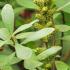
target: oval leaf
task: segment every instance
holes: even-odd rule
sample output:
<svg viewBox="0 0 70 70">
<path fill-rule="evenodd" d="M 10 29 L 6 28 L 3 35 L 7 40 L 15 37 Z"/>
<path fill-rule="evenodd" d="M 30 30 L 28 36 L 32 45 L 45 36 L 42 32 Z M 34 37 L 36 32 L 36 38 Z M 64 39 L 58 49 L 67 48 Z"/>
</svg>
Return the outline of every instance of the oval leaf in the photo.
<svg viewBox="0 0 70 70">
<path fill-rule="evenodd" d="M 65 32 L 70 30 L 70 26 L 66 25 L 55 25 L 55 27 L 58 31 L 63 32 Z"/>
<path fill-rule="evenodd" d="M 39 22 L 39 20 L 34 20 L 34 21 L 28 24 L 25 24 L 19 27 L 14 33 L 15 34 L 22 31 L 31 27 L 34 23 Z"/>
<path fill-rule="evenodd" d="M 15 47 L 16 53 L 18 58 L 23 59 L 27 59 L 31 57 L 32 55 L 32 50 L 30 48 L 23 46 L 19 44 L 16 44 Z"/>
<path fill-rule="evenodd" d="M 21 0 L 16 0 L 19 5 L 25 7 L 25 8 L 36 9 L 39 7 L 34 3 L 33 2 L 32 0 L 23 0 L 19 1 Z"/>
<path fill-rule="evenodd" d="M 1 12 L 2 19 L 4 23 L 4 26 L 11 32 L 9 33 L 13 33 L 14 27 L 14 12 L 12 6 L 8 4 L 6 4 L 3 8 Z"/>
<path fill-rule="evenodd" d="M 29 42 L 32 41 L 38 40 L 46 36 L 47 36 L 52 33 L 55 29 L 53 28 L 46 28 L 42 29 L 34 33 L 29 35 L 22 43 L 23 44 L 24 42 L 24 44 Z"/>
<path fill-rule="evenodd" d="M 38 67 L 42 65 L 43 63 L 37 60 L 37 58 L 35 54 L 33 54 L 31 58 L 24 60 L 24 66 L 26 69 L 33 70 L 33 69 Z"/>
<path fill-rule="evenodd" d="M 61 39 L 63 40 L 70 41 L 70 35 L 67 35 L 62 38 Z"/>
<path fill-rule="evenodd" d="M 12 66 L 8 65 L 6 66 L 1 67 L 1 70 L 13 70 Z"/>
<path fill-rule="evenodd" d="M 63 62 L 61 61 L 55 61 L 55 63 L 57 70 L 69 70 L 69 66 Z"/>
<path fill-rule="evenodd" d="M 35 32 L 28 32 L 24 33 L 21 33 L 16 35 L 17 40 L 18 39 L 22 39 L 25 38 L 30 35 L 34 33 Z"/>
<path fill-rule="evenodd" d="M 4 40 L 6 40 L 10 38 L 10 34 L 8 30 L 5 28 L 1 28 L 0 31 L 0 38 Z"/>
<path fill-rule="evenodd" d="M 13 53 L 9 55 L 0 55 L 0 67 L 8 65 L 11 65 L 16 63 L 19 62 L 19 58 L 18 61 L 15 61 L 15 53 Z"/>
<path fill-rule="evenodd" d="M 55 2 L 57 7 L 58 7 L 57 11 L 61 10 L 65 12 L 70 13 L 70 0 L 59 0 L 61 1 L 57 0 L 55 1 L 57 2 Z"/>
<path fill-rule="evenodd" d="M 25 60 L 24 62 L 24 66 L 25 68 L 30 70 L 31 68 L 31 70 L 42 65 L 44 63 L 42 63 L 38 61 L 29 59 L 30 60 Z"/>
<path fill-rule="evenodd" d="M 47 58 L 52 55 L 55 54 L 60 50 L 61 50 L 61 47 L 55 46 L 56 47 L 52 47 L 44 51 L 37 56 L 39 60 L 45 60 L 43 59 Z"/>
<path fill-rule="evenodd" d="M 7 42 L 5 41 L 0 40 L 0 47 L 1 47 Z"/>
</svg>

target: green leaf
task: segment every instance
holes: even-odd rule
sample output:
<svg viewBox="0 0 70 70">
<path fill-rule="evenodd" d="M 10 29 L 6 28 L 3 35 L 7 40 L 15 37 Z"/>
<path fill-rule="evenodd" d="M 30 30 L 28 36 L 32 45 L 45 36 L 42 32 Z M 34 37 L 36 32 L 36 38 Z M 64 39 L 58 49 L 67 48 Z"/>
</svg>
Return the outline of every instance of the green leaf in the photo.
<svg viewBox="0 0 70 70">
<path fill-rule="evenodd" d="M 10 38 L 4 41 L 2 40 L 0 40 L 0 47 L 2 47 L 4 45 L 13 45 L 12 39 L 11 41 Z"/>
<path fill-rule="evenodd" d="M 3 28 L 4 26 L 2 20 L 0 20 L 0 28 Z"/>
<path fill-rule="evenodd" d="M 0 31 L 0 38 L 4 40 L 6 40 L 10 38 L 10 34 L 8 30 L 5 28 L 1 28 Z"/>
<path fill-rule="evenodd" d="M 8 4 L 6 4 L 3 8 L 1 12 L 2 19 L 4 23 L 4 26 L 8 29 L 10 33 L 13 33 L 14 27 L 14 12 L 12 6 Z"/>
<path fill-rule="evenodd" d="M 59 0 L 61 1 L 57 0 L 56 1 L 56 6 L 58 7 L 57 11 L 61 10 L 65 12 L 70 13 L 70 0 Z"/>
<path fill-rule="evenodd" d="M 39 7 L 34 3 L 33 2 L 32 0 L 23 0 L 19 1 L 21 0 L 16 0 L 19 5 L 25 7 L 25 8 L 36 9 Z"/>
<path fill-rule="evenodd" d="M 21 13 L 24 9 L 24 7 L 19 7 L 14 9 L 14 13 L 19 15 L 19 13 Z"/>
<path fill-rule="evenodd" d="M 70 30 L 70 26 L 66 25 L 55 25 L 55 27 L 58 31 L 63 32 L 65 32 Z"/>
<path fill-rule="evenodd" d="M 6 55 L 0 55 L 0 67 L 7 65 Z"/>
<path fill-rule="evenodd" d="M 62 38 L 61 39 L 63 40 L 70 41 L 70 35 L 67 35 Z"/>
<path fill-rule="evenodd" d="M 32 22 L 28 24 L 21 25 L 14 33 L 15 34 L 22 31 L 31 27 L 34 23 L 39 22 L 38 18 L 37 20 L 35 20 Z"/>
<path fill-rule="evenodd" d="M 12 57 L 14 58 L 10 61 L 10 65 L 16 64 L 20 62 L 22 60 L 16 57 Z"/>
<path fill-rule="evenodd" d="M 24 63 L 24 67 L 27 69 L 31 69 L 31 70 L 42 65 L 43 63 L 40 62 L 35 60 L 29 59 L 30 60 L 25 60 Z"/>
<path fill-rule="evenodd" d="M 32 41 L 38 40 L 44 37 L 49 35 L 50 34 L 54 31 L 54 28 L 46 28 L 42 29 L 32 34 L 31 34 L 28 36 L 27 37 L 22 43 L 23 44 L 24 42 L 24 44 L 29 42 Z"/>
<path fill-rule="evenodd" d="M 52 55 L 57 53 L 57 52 L 61 50 L 61 47 L 57 46 L 53 47 L 52 47 L 44 51 L 37 56 L 39 60 L 45 60 L 43 59 L 47 58 Z"/>
<path fill-rule="evenodd" d="M 7 42 L 5 41 L 0 40 L 0 47 L 1 47 Z"/>
<path fill-rule="evenodd" d="M 35 32 L 24 32 L 26 33 L 21 33 L 16 35 L 16 39 L 21 39 L 25 38 L 34 33 Z"/>
<path fill-rule="evenodd" d="M 27 59 L 31 57 L 32 55 L 32 50 L 30 48 L 23 46 L 19 44 L 16 44 L 15 47 L 16 53 L 18 58 L 23 59 Z"/>
<path fill-rule="evenodd" d="M 27 69 L 32 70 L 42 65 L 43 63 L 37 60 L 37 59 L 36 55 L 32 55 L 32 57 L 28 59 L 24 60 L 24 67 Z"/>
<path fill-rule="evenodd" d="M 62 14 L 60 13 L 55 13 L 53 16 L 53 20 L 55 24 L 62 24 L 63 23 L 62 18 Z"/>
<path fill-rule="evenodd" d="M 70 26 L 70 13 L 65 13 L 64 11 L 64 13 L 65 19 L 64 17 L 65 20 L 65 24 Z"/>
<path fill-rule="evenodd" d="M 61 61 L 55 61 L 55 63 L 57 70 L 68 70 L 69 68 L 69 66 L 63 62 Z"/>
<path fill-rule="evenodd" d="M 15 64 L 21 61 L 21 59 L 20 59 L 15 56 L 15 52 L 11 54 L 12 55 L 7 56 L 8 60 L 7 62 L 10 66 L 11 65 Z"/>
<path fill-rule="evenodd" d="M 3 7 L 5 5 L 5 1 L 4 0 L 2 1 L 0 0 L 0 7 Z"/>
<path fill-rule="evenodd" d="M 0 68 L 2 69 L 0 70 L 13 70 L 12 66 L 4 66 Z"/>
<path fill-rule="evenodd" d="M 15 54 L 16 53 L 13 53 L 9 55 L 0 55 L 0 67 L 10 65 L 15 64 L 21 61 L 21 60 L 16 57 Z"/>
</svg>

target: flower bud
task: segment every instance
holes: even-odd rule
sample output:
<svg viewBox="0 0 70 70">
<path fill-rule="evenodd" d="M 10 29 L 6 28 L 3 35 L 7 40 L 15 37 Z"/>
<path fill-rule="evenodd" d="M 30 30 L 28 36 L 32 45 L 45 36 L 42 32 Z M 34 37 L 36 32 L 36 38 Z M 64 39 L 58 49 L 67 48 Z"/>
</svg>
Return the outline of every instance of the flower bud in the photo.
<svg viewBox="0 0 70 70">
<path fill-rule="evenodd" d="M 53 8 L 53 9 L 48 10 L 48 14 L 52 15 L 53 14 L 55 13 L 56 9 L 57 8 Z"/>
<path fill-rule="evenodd" d="M 51 66 L 51 64 L 49 63 L 45 65 L 46 68 L 50 68 Z"/>
<path fill-rule="evenodd" d="M 43 38 L 44 43 L 45 42 L 48 42 L 48 37 L 47 36 Z"/>
<path fill-rule="evenodd" d="M 34 0 L 35 3 L 44 3 L 46 1 L 44 0 Z"/>
<path fill-rule="evenodd" d="M 53 25 L 52 21 L 49 21 L 46 26 L 49 27 L 51 27 Z"/>
<path fill-rule="evenodd" d="M 35 17 L 37 18 L 41 18 L 43 16 L 40 14 L 36 14 Z"/>
<path fill-rule="evenodd" d="M 48 7 L 43 7 L 42 10 L 44 12 L 46 12 L 48 9 Z"/>
<path fill-rule="evenodd" d="M 38 47 L 37 49 L 36 47 L 37 52 L 39 53 L 43 52 L 46 48 L 42 47 Z"/>
<path fill-rule="evenodd" d="M 38 23 L 34 24 L 34 27 L 38 29 L 40 29 L 44 28 L 44 26 Z"/>
</svg>

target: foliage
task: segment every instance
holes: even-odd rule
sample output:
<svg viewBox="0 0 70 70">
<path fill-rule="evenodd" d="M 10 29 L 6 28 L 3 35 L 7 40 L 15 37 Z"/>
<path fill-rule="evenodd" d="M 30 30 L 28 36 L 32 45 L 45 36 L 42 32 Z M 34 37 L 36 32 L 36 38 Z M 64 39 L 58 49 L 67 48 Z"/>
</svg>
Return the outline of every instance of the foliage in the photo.
<svg viewBox="0 0 70 70">
<path fill-rule="evenodd" d="M 70 1 L 68 0 L 35 0 L 31 1 L 33 0 L 1 0 L 0 3 L 0 11 L 1 15 L 0 24 L 0 69 L 3 70 L 27 70 L 25 69 L 32 70 L 55 70 L 56 67 L 56 70 L 68 70 L 70 69 L 69 65 L 70 63 L 69 59 L 70 55 L 70 47 L 69 49 L 70 43 L 69 44 L 70 38 L 70 22 L 69 17 L 70 19 Z"/>
</svg>

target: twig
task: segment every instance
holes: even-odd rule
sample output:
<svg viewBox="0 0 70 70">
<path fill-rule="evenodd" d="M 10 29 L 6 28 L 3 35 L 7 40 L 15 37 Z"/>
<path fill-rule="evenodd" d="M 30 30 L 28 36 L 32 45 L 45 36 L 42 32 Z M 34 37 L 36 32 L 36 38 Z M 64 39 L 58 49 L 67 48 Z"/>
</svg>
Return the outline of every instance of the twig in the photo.
<svg viewBox="0 0 70 70">
<path fill-rule="evenodd" d="M 61 24 L 65 24 L 65 18 L 63 10 L 62 12 L 61 10 L 62 18 L 63 23 Z M 60 53 L 61 57 L 62 56 L 62 52 L 64 44 L 63 46 L 63 40 L 60 41 L 62 48 L 62 49 Z M 64 32 L 61 33 L 61 38 L 65 37 L 64 36 Z"/>
</svg>

